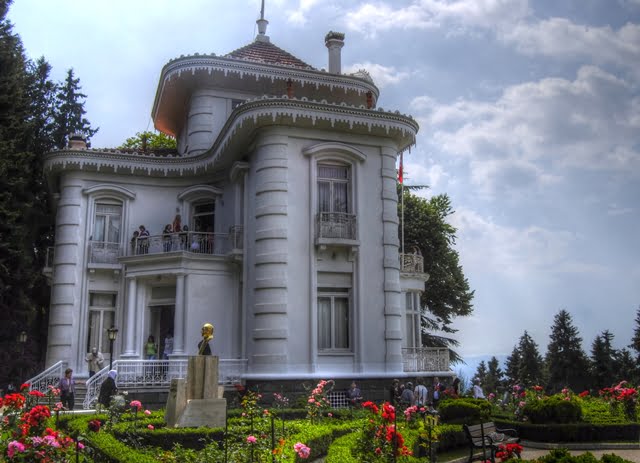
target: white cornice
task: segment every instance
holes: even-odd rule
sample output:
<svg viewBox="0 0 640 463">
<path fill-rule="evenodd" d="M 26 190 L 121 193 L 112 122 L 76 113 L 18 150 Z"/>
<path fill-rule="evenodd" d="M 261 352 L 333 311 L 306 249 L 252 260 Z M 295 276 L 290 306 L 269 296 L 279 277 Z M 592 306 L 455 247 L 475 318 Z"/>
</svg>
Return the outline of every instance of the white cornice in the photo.
<svg viewBox="0 0 640 463">
<path fill-rule="evenodd" d="M 314 156 L 318 154 L 329 153 L 339 153 L 348 157 L 354 161 L 363 162 L 366 160 L 366 154 L 352 146 L 343 143 L 335 142 L 326 142 L 313 145 L 308 147 L 303 150 L 303 154 L 307 156 Z"/>
<path fill-rule="evenodd" d="M 346 91 L 350 90 L 361 94 L 371 91 L 376 101 L 379 96 L 379 90 L 374 84 L 363 77 L 338 74 L 332 74 L 312 69 L 303 69 L 295 66 L 275 65 L 234 58 L 217 57 L 213 55 L 196 55 L 194 56 L 181 57 L 169 62 L 162 69 L 152 111 L 152 118 L 155 119 L 157 113 L 159 100 L 165 83 L 172 78 L 178 77 L 184 73 L 194 74 L 198 71 L 206 71 L 210 74 L 216 71 L 222 72 L 226 76 L 230 73 L 238 74 L 240 78 L 251 77 L 257 80 L 262 78 L 270 79 L 272 83 L 276 80 L 291 80 L 298 83 L 303 87 L 307 85 L 315 86 L 317 90 L 320 85 L 328 86 L 331 91 L 336 88 Z"/>
<path fill-rule="evenodd" d="M 45 157 L 44 166 L 45 171 L 72 169 L 77 170 L 105 171 L 127 175 L 142 175 L 160 177 L 178 177 L 202 174 L 216 170 L 221 164 L 230 162 L 239 149 L 244 149 L 257 129 L 272 126 L 290 126 L 381 137 L 393 139 L 400 152 L 413 145 L 419 126 L 413 118 L 396 112 L 387 112 L 381 109 L 371 110 L 353 106 L 329 104 L 321 102 L 283 98 L 260 98 L 247 102 L 237 107 L 226 122 L 213 146 L 205 152 L 193 157 L 172 157 L 123 153 L 118 151 L 82 150 L 64 150 L 50 153 Z"/>
</svg>

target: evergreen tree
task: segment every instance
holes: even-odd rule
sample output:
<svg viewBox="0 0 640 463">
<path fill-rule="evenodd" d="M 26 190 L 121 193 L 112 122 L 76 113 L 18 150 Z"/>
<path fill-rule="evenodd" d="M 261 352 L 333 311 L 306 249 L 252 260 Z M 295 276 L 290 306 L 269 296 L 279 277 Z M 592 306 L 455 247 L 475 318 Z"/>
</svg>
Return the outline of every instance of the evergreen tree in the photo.
<svg viewBox="0 0 640 463">
<path fill-rule="evenodd" d="M 510 356 L 508 356 L 505 362 L 505 375 L 510 386 L 520 383 L 519 370 L 519 366 L 521 362 L 521 354 L 518 345 L 515 345 L 512 352 Z"/>
<path fill-rule="evenodd" d="M 487 375 L 487 367 L 485 362 L 484 360 L 479 363 L 479 364 L 476 370 L 476 372 L 473 378 L 473 381 L 479 381 L 484 387 Z"/>
<path fill-rule="evenodd" d="M 29 326 L 34 317 L 31 293 L 37 285 L 37 280 L 34 276 L 34 253 L 29 212 L 36 202 L 32 188 L 34 154 L 29 151 L 30 135 L 29 119 L 31 110 L 28 92 L 27 62 L 20 39 L 13 31 L 13 26 L 6 18 L 10 2 L 0 0 L 0 384 L 22 381 L 29 372 L 29 365 L 32 360 L 30 345 L 25 346 L 25 355 L 21 356 L 21 350 L 16 338 L 21 331 L 30 331 Z"/>
<path fill-rule="evenodd" d="M 624 380 L 629 382 L 632 384 L 638 384 L 639 379 L 638 374 L 638 369 L 635 361 L 631 353 L 628 349 L 624 348 L 616 352 L 615 359 L 615 370 L 617 374 L 617 380 Z"/>
<path fill-rule="evenodd" d="M 640 308 L 639 306 L 636 313 L 634 334 L 632 338 L 632 343 L 628 346 L 633 350 L 634 350 L 636 354 L 637 364 L 640 368 Z"/>
<path fill-rule="evenodd" d="M 488 368 L 487 374 L 484 383 L 486 391 L 495 393 L 502 392 L 504 385 L 503 379 L 504 377 L 504 373 L 500 367 L 498 359 L 494 355 L 489 361 L 487 366 Z M 499 393 L 497 396 L 501 396 Z"/>
<path fill-rule="evenodd" d="M 612 346 L 614 335 L 607 330 L 605 330 L 593 340 L 591 351 L 591 366 L 592 386 L 598 389 L 611 386 L 616 380 L 617 375 L 615 371 L 616 353 Z"/>
<path fill-rule="evenodd" d="M 579 335 L 577 329 L 573 324 L 572 318 L 568 311 L 562 309 L 554 318 L 554 323 L 551 329 L 550 342 L 547 348 L 546 365 L 549 376 L 547 381 L 549 392 L 555 393 L 566 387 L 576 391 L 583 391 L 588 385 L 588 360 L 582 348 L 582 339 Z"/>
<path fill-rule="evenodd" d="M 518 344 L 518 350 L 519 360 L 515 367 L 517 371 L 516 380 L 519 380 L 519 384 L 529 387 L 535 385 L 543 383 L 544 379 L 544 374 L 543 361 L 538 349 L 537 345 L 527 332 L 525 331 Z"/>
<path fill-rule="evenodd" d="M 404 232 L 405 250 L 410 250 L 415 247 L 420 250 L 424 259 L 424 272 L 430 275 L 429 280 L 421 297 L 422 319 L 422 345 L 433 347 L 450 347 L 458 345 L 458 341 L 448 335 L 456 332 L 451 325 L 454 318 L 471 314 L 473 309 L 472 302 L 475 291 L 471 291 L 460 264 L 458 254 L 454 247 L 456 236 L 456 229 L 447 221 L 453 211 L 449 197 L 444 194 L 425 199 L 413 194 L 405 186 L 404 193 Z M 452 350 L 451 357 L 453 364 L 462 359 Z M 402 188 L 398 188 L 400 204 Z M 445 333 L 444 337 L 434 332 Z M 399 214 L 403 213 L 399 204 Z"/>
<path fill-rule="evenodd" d="M 73 133 L 81 133 L 86 137 L 87 143 L 98 130 L 91 128 L 90 122 L 83 116 L 87 113 L 84 107 L 86 95 L 80 92 L 81 88 L 79 78 L 74 78 L 74 74 L 73 69 L 68 69 L 65 81 L 59 85 L 56 97 L 55 123 L 54 138 L 55 145 L 59 150 L 67 147 L 69 135 Z"/>
</svg>

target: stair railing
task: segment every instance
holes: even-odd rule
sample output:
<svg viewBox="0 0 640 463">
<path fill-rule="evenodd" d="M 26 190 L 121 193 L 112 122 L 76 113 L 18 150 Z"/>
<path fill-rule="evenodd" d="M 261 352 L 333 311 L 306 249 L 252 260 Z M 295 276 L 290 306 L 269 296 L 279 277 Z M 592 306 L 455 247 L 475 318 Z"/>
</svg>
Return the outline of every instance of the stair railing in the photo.
<svg viewBox="0 0 640 463">
<path fill-rule="evenodd" d="M 49 386 L 57 387 L 65 369 L 66 369 L 66 362 L 59 361 L 42 372 L 27 381 L 29 385 L 29 390 L 37 390 L 46 394 L 49 390 Z"/>
</svg>

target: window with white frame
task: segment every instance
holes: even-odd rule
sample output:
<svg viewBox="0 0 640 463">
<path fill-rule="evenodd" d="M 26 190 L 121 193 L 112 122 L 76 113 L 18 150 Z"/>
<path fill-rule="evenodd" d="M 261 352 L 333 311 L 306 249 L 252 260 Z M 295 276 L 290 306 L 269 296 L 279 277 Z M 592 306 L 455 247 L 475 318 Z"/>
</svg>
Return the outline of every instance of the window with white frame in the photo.
<svg viewBox="0 0 640 463">
<path fill-rule="evenodd" d="M 115 321 L 115 311 L 117 296 L 115 293 L 104 293 L 90 292 L 89 297 L 88 334 L 87 339 L 87 352 L 90 352 L 93 347 L 96 347 L 99 351 L 104 353 L 108 351 L 109 347 L 109 343 L 107 329 L 113 326 Z"/>
<path fill-rule="evenodd" d="M 319 288 L 317 300 L 318 320 L 318 351 L 348 351 L 351 349 L 350 302 L 350 290 L 347 288 Z"/>
<path fill-rule="evenodd" d="M 93 233 L 93 241 L 113 243 L 120 243 L 120 236 L 122 216 L 122 205 L 117 203 L 97 202 L 95 208 L 95 213 Z"/>
<path fill-rule="evenodd" d="M 407 292 L 405 295 L 405 335 L 403 341 L 404 347 L 421 347 L 420 324 L 419 293 Z"/>
<path fill-rule="evenodd" d="M 349 165 L 327 164 L 320 163 L 318 166 L 318 211 L 322 213 L 350 213 L 352 208 L 350 199 L 351 191 L 351 170 Z"/>
</svg>

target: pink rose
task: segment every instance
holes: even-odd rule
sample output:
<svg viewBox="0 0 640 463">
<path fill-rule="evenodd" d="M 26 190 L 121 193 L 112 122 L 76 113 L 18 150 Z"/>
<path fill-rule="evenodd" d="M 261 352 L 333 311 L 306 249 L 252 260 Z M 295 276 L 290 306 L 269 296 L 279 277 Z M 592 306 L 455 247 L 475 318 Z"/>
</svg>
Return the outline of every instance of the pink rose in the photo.
<svg viewBox="0 0 640 463">
<path fill-rule="evenodd" d="M 255 436 L 251 435 L 249 435 L 246 439 L 247 443 L 254 444 L 257 442 L 257 438 Z"/>
<path fill-rule="evenodd" d="M 150 424 L 146 427 L 150 430 L 154 430 L 156 428 L 151 424 Z"/>
<path fill-rule="evenodd" d="M 149 410 L 145 410 L 144 413 L 146 415 L 151 415 L 152 412 Z"/>
</svg>

